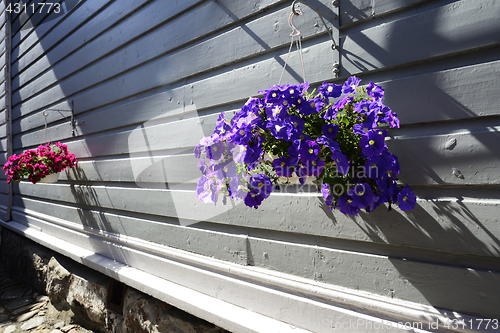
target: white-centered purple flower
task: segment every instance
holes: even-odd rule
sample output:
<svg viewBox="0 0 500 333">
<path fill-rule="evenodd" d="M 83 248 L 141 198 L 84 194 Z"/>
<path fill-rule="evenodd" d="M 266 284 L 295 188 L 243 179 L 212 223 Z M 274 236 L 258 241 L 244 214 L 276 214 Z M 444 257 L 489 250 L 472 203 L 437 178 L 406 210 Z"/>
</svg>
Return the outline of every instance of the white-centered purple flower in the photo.
<svg viewBox="0 0 500 333">
<path fill-rule="evenodd" d="M 350 77 L 349 77 L 342 87 L 342 93 L 346 95 L 355 92 L 361 80 L 361 79 L 358 78 L 354 76 Z"/>
<path fill-rule="evenodd" d="M 293 125 L 288 122 L 276 120 L 274 121 L 270 121 L 267 126 L 269 129 L 272 135 L 277 139 L 283 139 L 290 142 L 291 138 L 293 129 Z"/>
<path fill-rule="evenodd" d="M 381 86 L 377 85 L 372 82 L 370 82 L 367 87 L 366 90 L 367 90 L 367 94 L 372 97 L 375 101 L 382 103 L 383 101 L 384 95 L 384 91 Z"/>
<path fill-rule="evenodd" d="M 331 98 L 329 97 L 335 98 L 340 97 L 342 92 L 342 85 L 330 84 L 326 82 L 323 82 L 323 83 L 318 89 L 321 94 L 324 98 Z"/>
</svg>

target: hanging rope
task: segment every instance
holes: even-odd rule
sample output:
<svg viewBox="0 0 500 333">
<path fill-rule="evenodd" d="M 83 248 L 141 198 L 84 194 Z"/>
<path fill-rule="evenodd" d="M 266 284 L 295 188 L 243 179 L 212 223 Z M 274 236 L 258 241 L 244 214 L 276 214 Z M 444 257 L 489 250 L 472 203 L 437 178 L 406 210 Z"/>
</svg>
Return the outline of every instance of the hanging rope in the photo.
<svg viewBox="0 0 500 333">
<path fill-rule="evenodd" d="M 302 78 L 304 83 L 306 82 L 305 73 L 305 69 L 303 59 L 301 40 L 301 34 L 299 30 L 295 26 L 293 21 L 296 15 L 304 15 L 300 9 L 297 9 L 291 13 L 288 20 L 289 25 L 292 30 L 291 37 L 291 41 L 289 49 L 285 61 L 279 81 L 278 85 L 280 85 L 287 65 L 292 48 L 295 40 L 298 53 L 302 74 Z"/>
<path fill-rule="evenodd" d="M 43 137 L 43 143 L 50 142 L 52 141 L 48 132 L 47 114 L 46 112 L 43 112 L 44 118 L 44 124 L 45 122 Z M 48 136 L 49 137 L 49 141 L 46 141 L 46 137 Z"/>
</svg>

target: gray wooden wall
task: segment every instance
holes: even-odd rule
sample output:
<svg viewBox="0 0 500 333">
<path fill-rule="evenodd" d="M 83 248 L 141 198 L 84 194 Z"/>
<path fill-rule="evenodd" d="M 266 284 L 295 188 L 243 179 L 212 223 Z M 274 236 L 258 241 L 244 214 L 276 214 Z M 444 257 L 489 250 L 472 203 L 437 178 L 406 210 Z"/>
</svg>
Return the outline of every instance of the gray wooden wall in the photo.
<svg viewBox="0 0 500 333">
<path fill-rule="evenodd" d="M 10 68 L 9 64 L 10 60 L 10 30 L 10 14 L 5 11 L 5 2 L 1 2 L 0 5 L 0 154 L 1 164 L 3 165 L 12 152 L 12 145 L 11 143 L 12 137 L 11 133 L 10 94 Z M 3 169 L 0 173 L 0 199 L 0 219 L 10 220 L 10 208 L 12 205 L 12 186 L 6 183 Z"/>
<path fill-rule="evenodd" d="M 401 181 L 410 183 L 418 197 L 417 207 L 410 212 L 383 209 L 354 218 L 326 211 L 317 195 L 297 193 L 274 195 L 257 210 L 238 205 L 234 207 L 206 205 L 196 200 L 194 189 L 199 173 L 192 150 L 202 135 L 209 135 L 219 112 L 238 110 L 250 96 L 278 82 L 288 49 L 291 31 L 287 23 L 291 1 L 269 0 L 252 1 L 84 0 L 75 3 L 69 13 L 29 27 L 27 17 L 12 15 L 12 147 L 16 154 L 48 140 L 65 142 L 79 160 L 79 168 L 61 176 L 58 184 L 33 184 L 25 182 L 13 186 L 13 211 L 26 213 L 36 212 L 88 227 L 129 236 L 244 265 L 254 265 L 332 284 L 475 315 L 498 317 L 500 309 L 499 139 L 500 39 L 500 2 L 496 0 L 341 0 L 339 4 L 341 73 L 337 80 L 332 72 L 333 56 L 328 35 L 315 13 L 302 4 L 304 16 L 295 19 L 303 38 L 306 79 L 316 86 L 324 81 L 339 83 L 355 74 L 367 85 L 371 80 L 386 88 L 386 104 L 399 114 L 402 128 L 390 131 L 390 150 L 398 156 L 402 168 Z M 0 140 L 2 165 L 7 155 L 4 80 L 0 85 Z M 68 109 L 73 101 L 77 122 L 75 137 L 68 122 L 56 112 L 49 112 L 46 132 L 43 111 L 48 108 Z M 297 55 L 293 52 L 282 83 L 301 82 Z M 8 210 L 8 190 L 4 181 L 0 186 L 0 209 Z M 5 15 L 0 16 L 0 55 L 5 50 Z M 332 8 L 331 0 L 309 1 L 328 12 Z M 0 68 L 4 68 L 5 55 L 0 58 Z"/>
</svg>

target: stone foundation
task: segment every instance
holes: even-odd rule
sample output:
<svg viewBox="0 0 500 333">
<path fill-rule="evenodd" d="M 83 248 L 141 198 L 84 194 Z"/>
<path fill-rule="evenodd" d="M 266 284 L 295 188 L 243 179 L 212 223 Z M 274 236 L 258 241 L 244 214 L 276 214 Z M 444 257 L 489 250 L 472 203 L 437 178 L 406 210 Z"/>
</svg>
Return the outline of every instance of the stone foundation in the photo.
<svg viewBox="0 0 500 333">
<path fill-rule="evenodd" d="M 210 333 L 222 333 L 227 331 L 208 322 L 193 316 L 181 310 L 130 287 L 126 287 L 122 305 L 120 309 L 123 315 L 108 308 L 108 295 L 111 279 L 104 275 L 59 254 L 7 229 L 1 228 L 0 261 L 12 277 L 30 286 L 35 290 L 48 296 L 55 308 L 63 313 L 74 322 L 97 332 L 138 333 L 160 332 L 193 333 L 205 332 Z"/>
</svg>

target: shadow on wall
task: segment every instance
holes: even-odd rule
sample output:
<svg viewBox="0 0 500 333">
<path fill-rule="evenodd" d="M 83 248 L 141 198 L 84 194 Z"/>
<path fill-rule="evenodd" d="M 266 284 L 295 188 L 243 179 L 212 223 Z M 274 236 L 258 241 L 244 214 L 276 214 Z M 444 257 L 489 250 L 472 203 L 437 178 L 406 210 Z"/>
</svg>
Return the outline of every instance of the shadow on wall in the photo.
<svg viewBox="0 0 500 333">
<path fill-rule="evenodd" d="M 79 217 L 79 219 L 84 227 L 111 232 L 116 232 L 112 227 L 103 211 L 89 210 L 95 208 L 100 209 L 102 206 L 98 194 L 92 185 L 87 185 L 71 183 L 70 189 L 76 204 Z M 88 180 L 84 170 L 78 166 L 69 170 L 70 179 L 87 182 Z"/>
<path fill-rule="evenodd" d="M 410 183 L 420 200 L 413 211 L 404 213 L 393 209 L 388 220 L 382 207 L 370 214 L 360 214 L 364 222 L 357 224 L 372 241 L 392 245 L 395 253 L 401 244 L 401 254 L 389 259 L 403 280 L 417 290 L 428 304 L 439 308 L 497 318 L 500 295 L 500 288 L 494 288 L 500 281 L 500 244 L 498 222 L 498 158 L 498 120 L 478 122 L 481 114 L 492 114 L 489 110 L 482 110 L 481 99 L 491 99 L 491 95 L 485 94 L 471 83 L 465 82 L 467 70 L 459 68 L 455 74 L 458 78 L 444 72 L 427 73 L 421 64 L 422 72 L 407 78 L 391 81 L 386 84 L 387 103 L 400 117 L 403 128 L 390 131 L 390 135 L 402 137 L 388 143 L 392 152 L 400 158 L 402 172 L 401 181 Z M 380 25 L 370 33 L 352 33 L 341 40 L 342 46 L 348 45 L 357 51 L 342 50 L 342 68 L 350 68 L 350 73 L 343 71 L 343 76 L 417 61 L 464 49 L 473 44 L 474 34 L 462 35 L 459 42 L 449 30 L 451 26 L 461 24 L 454 17 L 456 6 L 425 4 L 429 10 L 410 17 Z M 465 141 L 445 146 L 455 133 L 465 133 Z M 348 0 L 340 3 L 360 18 L 366 10 L 355 11 Z M 476 118 L 474 122 L 430 123 L 436 121 L 466 119 Z M 412 299 L 395 289 L 394 298 Z M 473 54 L 466 65 L 481 63 Z M 462 66 L 459 61 L 445 65 L 443 60 L 443 67 Z M 419 36 L 425 36 L 426 45 L 418 44 Z M 464 8 L 472 8 L 473 1 L 461 4 Z M 405 123 L 423 123 L 419 126 L 405 127 Z M 493 78 L 493 85 L 498 91 L 498 78 Z M 377 0 L 371 2 L 373 13 L 376 9 Z M 458 186 L 425 186 L 429 184 L 454 185 Z M 441 88 L 445 87 L 455 95 L 450 95 Z M 482 82 L 482 90 L 490 90 Z M 444 132 L 453 133 L 448 138 Z M 460 87 L 451 89 L 452 84 Z"/>
<path fill-rule="evenodd" d="M 498 317 L 497 306 L 500 295 L 500 289 L 491 287 L 500 283 L 500 241 L 493 232 L 495 225 L 485 226 L 476 215 L 480 216 L 483 207 L 465 202 L 459 198 L 448 202 L 430 200 L 426 202 L 419 202 L 413 211 L 403 213 L 393 209 L 390 221 L 381 218 L 387 214 L 382 209 L 369 214 L 365 213 L 361 214 L 364 223 L 357 224 L 374 242 L 406 246 L 399 250 L 395 248 L 393 256 L 389 256 L 390 261 L 399 274 L 404 283 L 408 283 L 420 293 L 423 302 L 440 309 L 447 309 L 463 313 L 494 318 Z M 415 301 L 396 288 L 392 292 L 393 297 Z"/>
</svg>

